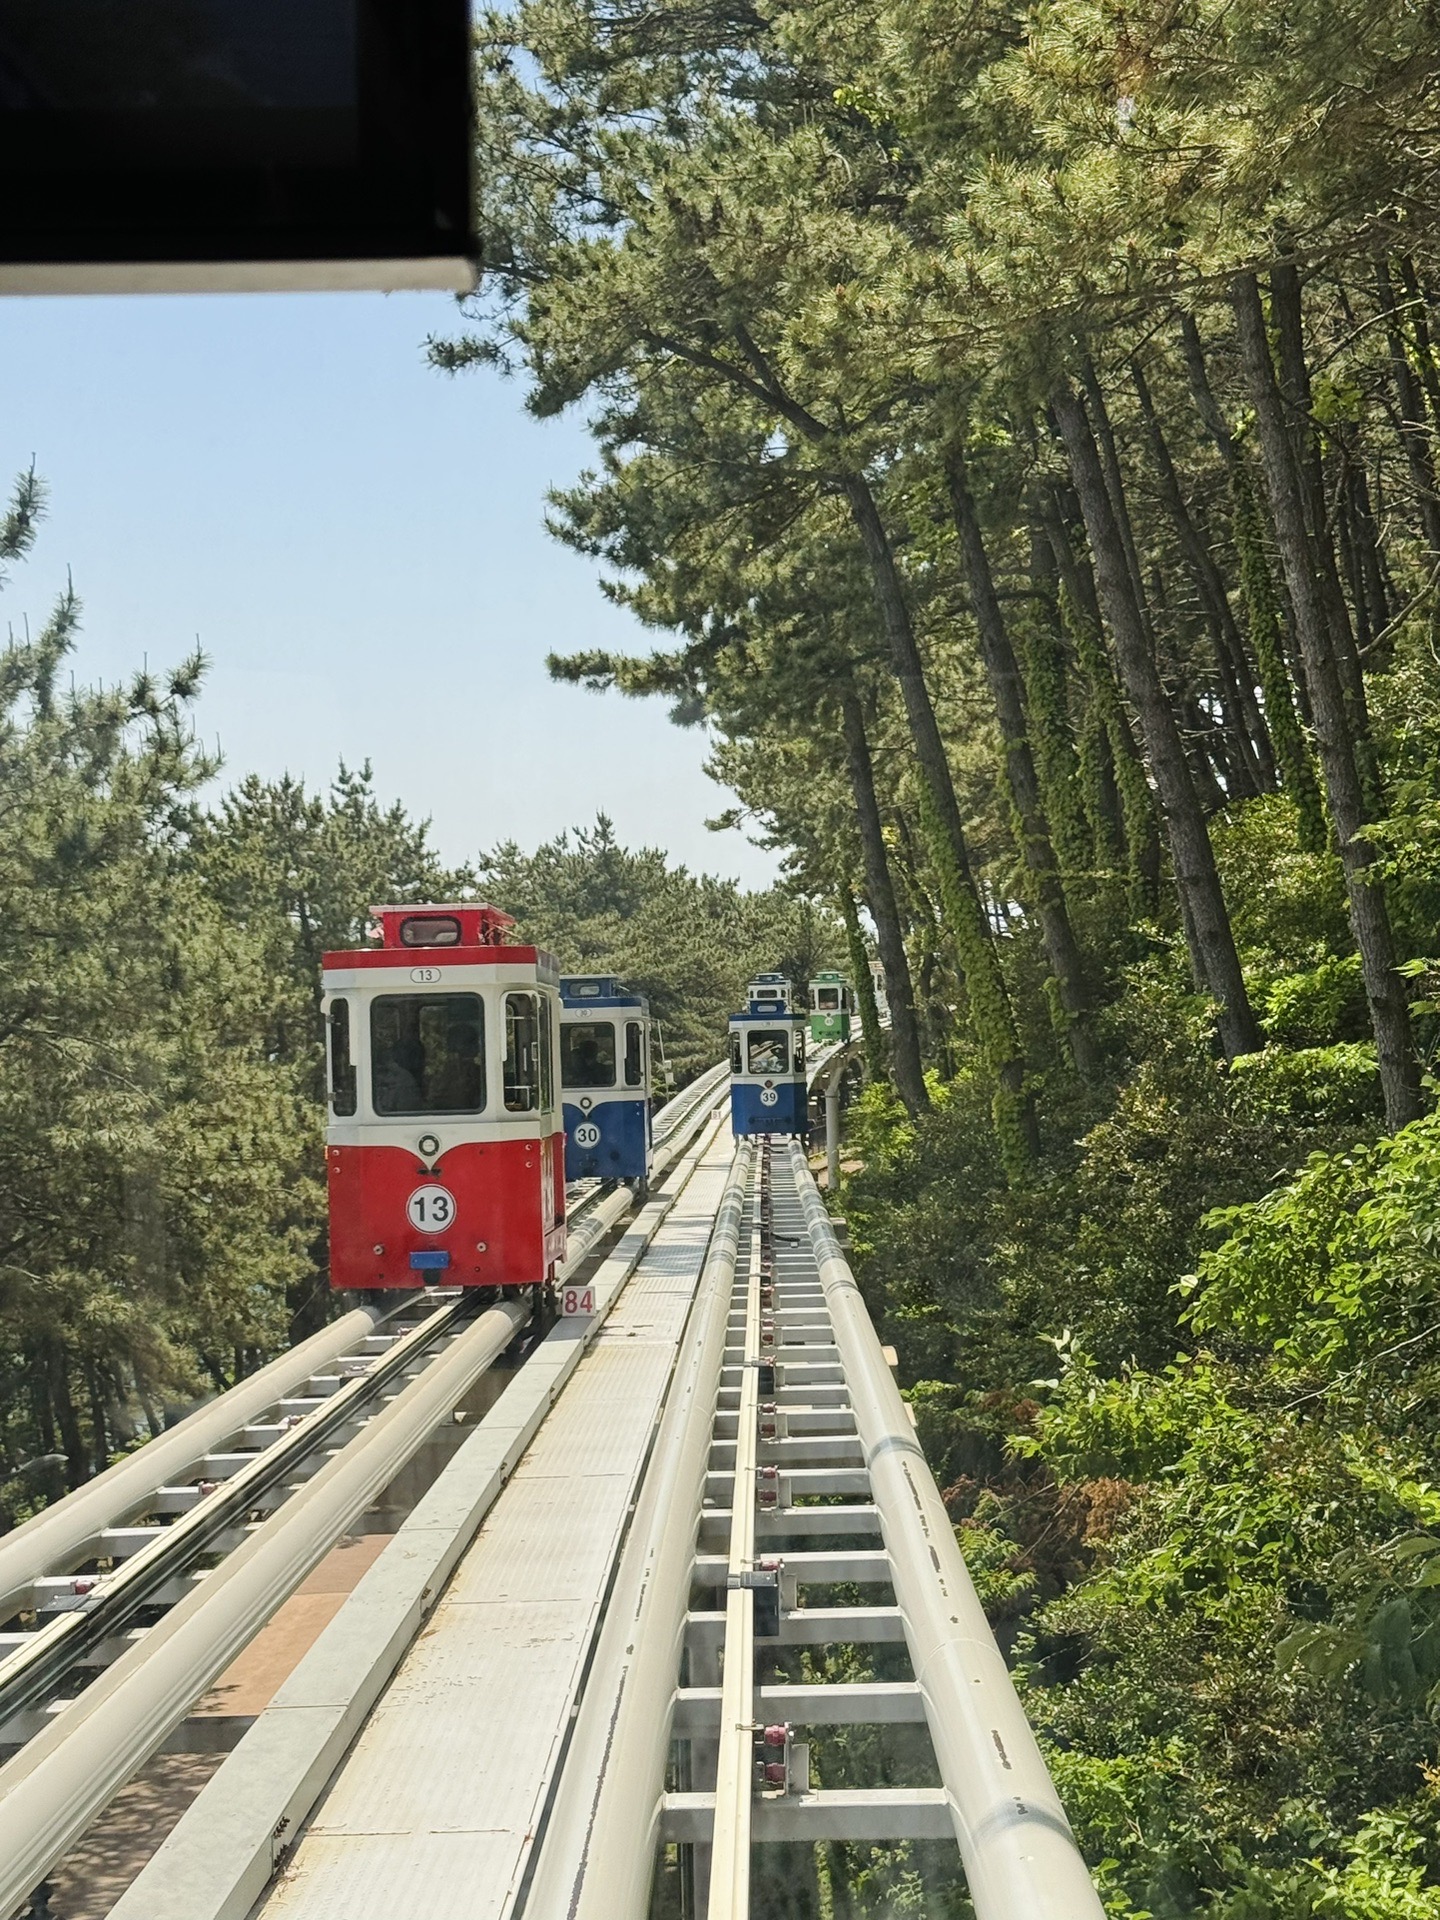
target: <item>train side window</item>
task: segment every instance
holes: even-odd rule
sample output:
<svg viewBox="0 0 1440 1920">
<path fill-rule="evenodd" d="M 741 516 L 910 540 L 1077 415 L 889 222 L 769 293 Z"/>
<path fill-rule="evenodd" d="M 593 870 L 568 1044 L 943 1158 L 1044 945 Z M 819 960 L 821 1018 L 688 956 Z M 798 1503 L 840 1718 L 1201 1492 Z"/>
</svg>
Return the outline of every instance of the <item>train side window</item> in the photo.
<svg viewBox="0 0 1440 1920">
<path fill-rule="evenodd" d="M 371 1005 L 372 1107 L 380 1115 L 480 1112 L 485 1104 L 484 1027 L 482 1001 L 477 993 L 379 996 Z"/>
<path fill-rule="evenodd" d="M 802 1028 L 796 1027 L 794 1036 L 793 1072 L 797 1075 L 803 1074 L 805 1070 L 805 1036 Z"/>
<path fill-rule="evenodd" d="M 731 1032 L 731 1070 L 733 1074 L 741 1074 L 743 1070 L 742 1042 L 740 1032 Z"/>
<path fill-rule="evenodd" d="M 330 1104 L 332 1112 L 339 1117 L 353 1116 L 357 1110 L 357 1073 L 351 1050 L 350 1031 L 350 1003 L 344 998 L 332 1002 L 328 1018 L 330 1082 Z"/>
<path fill-rule="evenodd" d="M 753 1075 L 769 1075 L 782 1074 L 788 1071 L 789 1050 L 786 1033 L 770 1031 L 750 1032 L 748 1039 L 748 1072 Z"/>
<path fill-rule="evenodd" d="M 630 1021 L 626 1023 L 625 1040 L 624 1080 L 627 1087 L 636 1088 L 642 1086 L 644 1080 L 642 1027 L 638 1021 Z"/>
<path fill-rule="evenodd" d="M 539 995 L 527 992 L 510 992 L 505 997 L 504 1105 L 508 1112 L 536 1112 L 542 1103 L 542 1023 Z"/>
<path fill-rule="evenodd" d="M 548 999 L 541 1004 L 539 1018 L 540 1036 L 541 1102 L 542 1110 L 552 1112 L 555 1106 L 552 1002 Z"/>
<path fill-rule="evenodd" d="M 616 1083 L 616 1035 L 614 1022 L 573 1021 L 561 1025 L 561 1068 L 562 1086 L 567 1089 L 592 1089 L 613 1088 Z"/>
</svg>

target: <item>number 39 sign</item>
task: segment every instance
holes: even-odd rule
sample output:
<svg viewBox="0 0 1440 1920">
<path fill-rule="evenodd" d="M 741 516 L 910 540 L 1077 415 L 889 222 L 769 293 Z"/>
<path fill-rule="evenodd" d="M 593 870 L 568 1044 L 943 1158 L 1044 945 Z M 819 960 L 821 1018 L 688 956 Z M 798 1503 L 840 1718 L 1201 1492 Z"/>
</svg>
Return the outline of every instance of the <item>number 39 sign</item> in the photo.
<svg viewBox="0 0 1440 1920">
<path fill-rule="evenodd" d="M 451 1226 L 455 1220 L 456 1210 L 454 1198 L 449 1191 L 438 1185 L 431 1184 L 420 1187 L 413 1191 L 407 1202 L 407 1216 L 412 1226 L 422 1232 L 439 1233 Z"/>
</svg>

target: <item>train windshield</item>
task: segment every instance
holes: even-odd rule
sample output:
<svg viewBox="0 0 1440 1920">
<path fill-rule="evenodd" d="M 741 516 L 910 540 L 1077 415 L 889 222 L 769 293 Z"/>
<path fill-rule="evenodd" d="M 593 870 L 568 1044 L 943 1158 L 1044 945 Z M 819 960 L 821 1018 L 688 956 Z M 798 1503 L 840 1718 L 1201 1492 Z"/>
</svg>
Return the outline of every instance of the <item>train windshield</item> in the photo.
<svg viewBox="0 0 1440 1920">
<path fill-rule="evenodd" d="M 551 1108 L 553 1104 L 552 1068 L 548 1011 L 536 993 L 514 992 L 505 995 L 506 1043 L 504 1074 L 504 1103 L 508 1112 L 528 1112 Z"/>
<path fill-rule="evenodd" d="M 485 1105 L 484 1014 L 478 993 L 449 993 L 432 995 L 382 996 L 373 1001 L 370 1018 L 372 1102 L 376 1114 L 405 1115 L 480 1112 Z"/>
<path fill-rule="evenodd" d="M 786 1073 L 789 1069 L 790 1046 L 788 1033 L 760 1031 L 748 1035 L 748 1072 L 753 1075 L 770 1075 Z"/>
<path fill-rule="evenodd" d="M 624 1074 L 625 1086 L 632 1088 L 642 1087 L 644 1081 L 642 1028 L 640 1022 L 633 1021 L 626 1023 Z"/>
<path fill-rule="evenodd" d="M 836 987 L 824 987 L 816 990 L 815 1003 L 818 1011 L 834 1011 L 840 1008 L 840 989 Z"/>
<path fill-rule="evenodd" d="M 616 1036 L 614 1022 L 577 1021 L 561 1024 L 561 1061 L 562 1085 L 567 1088 L 613 1088 L 616 1083 Z"/>
<path fill-rule="evenodd" d="M 350 1008 L 348 1000 L 338 999 L 332 1003 L 328 1019 L 330 1078 L 330 1103 L 333 1113 L 340 1117 L 353 1116 L 357 1110 L 357 1077 L 351 1049 L 350 1030 Z"/>
</svg>

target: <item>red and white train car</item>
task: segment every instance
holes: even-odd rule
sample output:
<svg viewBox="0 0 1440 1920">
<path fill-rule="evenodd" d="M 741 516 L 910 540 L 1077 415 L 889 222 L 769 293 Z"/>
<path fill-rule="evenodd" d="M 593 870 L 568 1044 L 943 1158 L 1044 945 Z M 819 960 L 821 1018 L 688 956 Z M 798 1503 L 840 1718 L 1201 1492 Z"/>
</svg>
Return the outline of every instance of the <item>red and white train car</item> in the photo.
<svg viewBox="0 0 1440 1920">
<path fill-rule="evenodd" d="M 550 1282 L 565 1250 L 564 1132 L 555 1071 L 559 1022 L 559 969 L 551 954 L 532 946 L 505 944 L 510 917 L 489 906 L 464 904 L 372 908 L 381 931 L 380 946 L 323 955 L 329 1072 L 328 1175 L 331 1283 L 337 1289 L 530 1286 Z"/>
</svg>

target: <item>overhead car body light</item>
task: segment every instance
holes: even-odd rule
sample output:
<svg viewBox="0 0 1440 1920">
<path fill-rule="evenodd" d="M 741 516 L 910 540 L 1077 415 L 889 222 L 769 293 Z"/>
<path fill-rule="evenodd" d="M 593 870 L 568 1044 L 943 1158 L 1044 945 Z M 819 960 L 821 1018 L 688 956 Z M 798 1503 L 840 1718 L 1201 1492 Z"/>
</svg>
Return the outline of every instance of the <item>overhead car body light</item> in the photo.
<svg viewBox="0 0 1440 1920">
<path fill-rule="evenodd" d="M 470 0 L 167 0 L 159 6 L 116 5 L 114 0 L 0 0 L 0 293 L 443 288 L 463 292 L 474 286 L 478 251 L 473 232 Z"/>
</svg>

